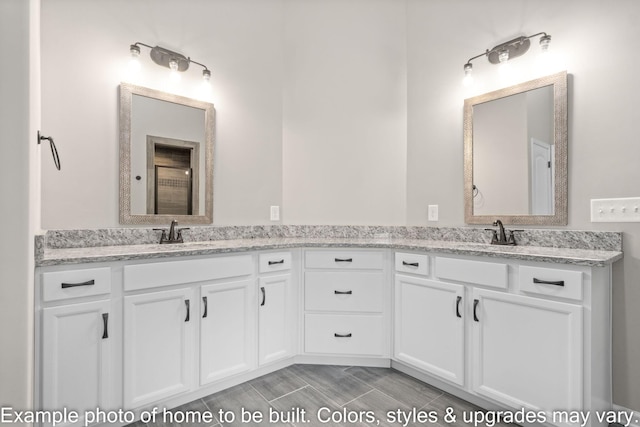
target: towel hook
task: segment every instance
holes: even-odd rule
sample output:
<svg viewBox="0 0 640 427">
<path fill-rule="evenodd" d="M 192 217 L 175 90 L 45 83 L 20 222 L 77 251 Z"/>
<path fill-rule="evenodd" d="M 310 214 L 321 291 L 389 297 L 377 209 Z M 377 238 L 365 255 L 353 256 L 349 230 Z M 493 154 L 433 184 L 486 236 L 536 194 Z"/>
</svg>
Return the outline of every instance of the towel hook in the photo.
<svg viewBox="0 0 640 427">
<path fill-rule="evenodd" d="M 41 135 L 39 130 L 37 133 L 37 143 L 40 144 L 42 140 L 47 140 L 49 141 L 52 154 L 54 163 L 55 167 L 56 165 L 57 170 L 61 170 L 60 158 L 59 157 L 56 146 L 52 137 L 46 137 Z"/>
</svg>

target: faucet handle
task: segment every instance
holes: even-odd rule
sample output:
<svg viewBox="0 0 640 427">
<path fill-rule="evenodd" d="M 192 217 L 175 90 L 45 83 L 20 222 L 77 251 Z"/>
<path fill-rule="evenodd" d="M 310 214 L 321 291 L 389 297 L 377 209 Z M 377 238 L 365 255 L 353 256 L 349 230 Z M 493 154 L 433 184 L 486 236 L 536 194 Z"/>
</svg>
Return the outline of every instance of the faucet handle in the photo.
<svg viewBox="0 0 640 427">
<path fill-rule="evenodd" d="M 495 244 L 498 241 L 497 230 L 489 228 L 485 228 L 485 231 L 491 231 L 492 233 L 492 237 L 491 244 Z"/>
<path fill-rule="evenodd" d="M 159 243 L 161 244 L 165 242 L 167 240 L 166 229 L 154 228 L 152 229 L 155 231 L 161 231 L 162 233 L 160 238 L 160 242 Z"/>
<path fill-rule="evenodd" d="M 522 232 L 525 230 L 519 229 L 515 230 L 508 230 L 509 234 L 508 241 L 506 242 L 510 245 L 517 245 L 515 238 L 514 232 Z"/>
<path fill-rule="evenodd" d="M 179 243 L 183 243 L 183 239 L 182 232 L 184 230 L 188 230 L 191 228 L 187 227 L 186 228 L 182 228 L 176 229 L 176 235 L 175 240 Z"/>
</svg>

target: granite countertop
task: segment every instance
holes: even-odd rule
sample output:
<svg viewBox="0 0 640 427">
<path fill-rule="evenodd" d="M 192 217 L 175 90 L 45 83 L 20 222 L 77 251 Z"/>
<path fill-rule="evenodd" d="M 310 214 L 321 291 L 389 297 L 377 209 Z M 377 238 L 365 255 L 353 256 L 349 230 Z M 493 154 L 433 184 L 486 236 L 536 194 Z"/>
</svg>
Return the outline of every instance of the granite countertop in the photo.
<svg viewBox="0 0 640 427">
<path fill-rule="evenodd" d="M 373 248 L 426 251 L 434 253 L 490 257 L 520 260 L 591 266 L 604 266 L 621 259 L 623 255 L 621 250 L 583 249 L 537 246 L 500 246 L 479 242 L 467 242 L 419 238 L 331 237 L 260 237 L 199 241 L 177 244 L 130 244 L 107 246 L 75 247 L 51 247 L 42 242 L 36 244 L 36 267 L 84 263 L 155 259 L 179 256 L 193 256 L 261 250 L 267 250 L 297 248 L 336 248 L 340 247 L 361 248 Z"/>
</svg>

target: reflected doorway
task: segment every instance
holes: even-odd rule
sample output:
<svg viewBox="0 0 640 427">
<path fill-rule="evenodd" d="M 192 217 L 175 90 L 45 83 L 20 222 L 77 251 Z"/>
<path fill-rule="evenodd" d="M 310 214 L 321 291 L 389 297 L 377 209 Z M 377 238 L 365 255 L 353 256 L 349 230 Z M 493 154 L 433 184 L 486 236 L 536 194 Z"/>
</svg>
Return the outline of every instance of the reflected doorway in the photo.
<svg viewBox="0 0 640 427">
<path fill-rule="evenodd" d="M 147 136 L 147 213 L 165 215 L 198 215 L 197 209 L 198 203 L 198 186 L 199 144 L 195 142 L 177 140 L 163 137 Z"/>
</svg>

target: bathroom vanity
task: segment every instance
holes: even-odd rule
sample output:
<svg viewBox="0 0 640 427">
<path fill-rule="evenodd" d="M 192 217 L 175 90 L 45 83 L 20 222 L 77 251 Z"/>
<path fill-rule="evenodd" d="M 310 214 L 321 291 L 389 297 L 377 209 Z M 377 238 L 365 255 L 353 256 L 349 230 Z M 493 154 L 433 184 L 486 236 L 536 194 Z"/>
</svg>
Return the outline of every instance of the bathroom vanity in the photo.
<svg viewBox="0 0 640 427">
<path fill-rule="evenodd" d="M 128 244 L 86 248 L 66 246 L 62 232 L 39 238 L 36 279 L 36 409 L 125 410 L 135 414 L 156 407 L 174 407 L 294 363 L 342 364 L 393 367 L 488 409 L 544 411 L 550 424 L 563 424 L 552 418 L 553 411 L 611 409 L 611 264 L 622 257 L 620 234 L 573 232 L 572 241 L 581 233 L 584 248 L 571 249 L 537 246 L 497 247 L 478 242 L 445 240 L 441 236 L 391 235 L 386 237 L 325 232 L 331 237 L 317 238 L 324 230 L 307 231 L 298 236 L 258 236 L 202 241 L 180 245 Z M 528 240 L 543 239 L 533 230 Z M 604 248 L 585 248 L 605 241 Z"/>
</svg>

